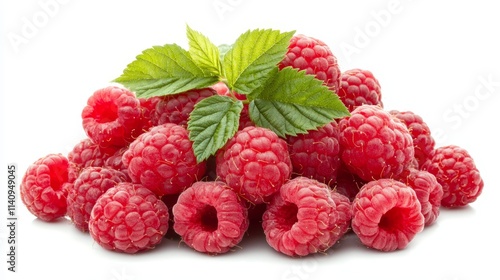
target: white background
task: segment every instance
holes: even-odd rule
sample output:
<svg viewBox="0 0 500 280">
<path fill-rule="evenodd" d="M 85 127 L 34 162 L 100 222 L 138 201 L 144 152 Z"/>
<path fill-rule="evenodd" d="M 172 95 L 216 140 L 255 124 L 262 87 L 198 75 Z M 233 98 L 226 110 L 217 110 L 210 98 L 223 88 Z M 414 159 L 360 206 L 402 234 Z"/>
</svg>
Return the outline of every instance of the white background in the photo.
<svg viewBox="0 0 500 280">
<path fill-rule="evenodd" d="M 258 229 L 244 239 L 240 249 L 226 255 L 210 256 L 197 253 L 175 240 L 165 240 L 156 250 L 136 255 L 125 255 L 104 250 L 86 234 L 79 232 L 67 219 L 48 224 L 38 220 L 25 209 L 18 194 L 17 200 L 18 228 L 16 236 L 18 244 L 16 273 L 7 272 L 6 188 L 1 188 L 0 269 L 3 279 L 102 279 L 110 280 L 155 279 L 176 279 L 193 276 L 202 279 L 360 279 L 416 279 L 439 280 L 500 279 L 498 268 L 498 200 L 500 196 L 498 174 L 498 106 L 500 102 L 500 62 L 498 32 L 500 18 L 494 1 L 440 1 L 420 0 L 332 1 L 285 1 L 215 0 L 193 1 L 120 1 L 32 0 L 20 1 L 1 1 L 1 149 L 1 186 L 6 186 L 6 165 L 17 163 L 19 182 L 28 165 L 48 153 L 67 153 L 84 135 L 81 125 L 80 114 L 87 98 L 96 90 L 109 84 L 138 53 L 151 46 L 174 42 L 186 47 L 185 24 L 204 33 L 216 44 L 231 43 L 245 30 L 257 28 L 272 28 L 284 31 L 293 30 L 322 40 L 329 45 L 338 59 L 342 70 L 359 67 L 371 70 L 382 84 L 384 106 L 388 109 L 410 110 L 422 116 L 431 128 L 439 146 L 453 144 L 466 148 L 474 158 L 485 182 L 483 194 L 476 202 L 462 209 L 443 210 L 436 224 L 420 233 L 405 250 L 385 254 L 364 248 L 352 234 L 324 255 L 293 259 L 280 254 L 268 246 Z"/>
</svg>

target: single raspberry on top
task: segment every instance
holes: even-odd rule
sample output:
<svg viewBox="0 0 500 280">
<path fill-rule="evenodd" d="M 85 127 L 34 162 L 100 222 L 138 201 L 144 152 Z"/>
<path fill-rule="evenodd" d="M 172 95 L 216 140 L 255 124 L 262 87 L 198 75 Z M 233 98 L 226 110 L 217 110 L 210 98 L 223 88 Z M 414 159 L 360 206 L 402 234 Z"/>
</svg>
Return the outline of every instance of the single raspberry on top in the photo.
<svg viewBox="0 0 500 280">
<path fill-rule="evenodd" d="M 67 209 L 67 214 L 77 228 L 82 231 L 88 231 L 88 222 L 90 218 L 91 212 L 98 198 L 106 191 L 120 182 L 126 182 L 128 178 L 126 175 L 119 171 L 111 169 L 98 167 L 88 167 L 83 169 L 74 183 L 72 188 L 69 189 L 67 199 L 68 208 Z"/>
<path fill-rule="evenodd" d="M 204 176 L 206 168 L 206 161 L 198 163 L 192 148 L 192 143 L 189 138 L 187 129 L 179 125 L 171 123 L 155 126 L 148 131 L 140 135 L 135 141 L 131 143 L 127 151 L 123 154 L 122 159 L 125 166 L 127 166 L 128 175 L 134 183 L 139 183 L 151 190 L 158 196 L 180 193 Z"/>
<path fill-rule="evenodd" d="M 419 166 L 423 165 L 429 158 L 434 149 L 435 145 L 435 141 L 431 135 L 430 129 L 420 116 L 410 111 L 402 111 L 392 110 L 388 112 L 403 122 L 407 127 L 411 135 L 413 140 L 415 153 L 415 157 L 417 161 Z"/>
<path fill-rule="evenodd" d="M 391 179 L 378 179 L 370 182 L 363 186 L 352 203 L 353 210 L 352 229 L 365 246 L 382 251 L 392 251 L 406 248 L 416 235 L 424 229 L 424 218 L 421 212 L 421 206 L 414 190 L 401 182 Z"/>
<path fill-rule="evenodd" d="M 340 165 L 340 155 L 339 132 L 337 123 L 334 121 L 316 130 L 312 130 L 307 133 L 288 137 L 289 151 L 295 177 L 296 176 L 301 176 L 315 179 L 326 184 L 333 184 L 336 180 L 337 173 Z"/>
<path fill-rule="evenodd" d="M 84 130 L 89 137 L 96 144 L 103 147 L 114 146 L 122 147 L 127 145 L 138 135 L 142 132 L 141 126 L 142 124 L 140 102 L 133 93 L 126 89 L 114 86 L 111 86 L 98 90 L 90 96 L 82 112 L 82 122 Z"/>
<path fill-rule="evenodd" d="M 341 119 L 339 123 L 340 134 L 341 158 L 348 170 L 354 173 L 364 180 L 369 181 L 384 178 L 392 178 L 400 174 L 403 170 L 408 168 L 414 158 L 414 148 L 411 136 L 406 126 L 401 122 L 379 107 L 374 105 L 362 105 L 351 112 L 351 116 Z"/>
<path fill-rule="evenodd" d="M 277 251 L 289 256 L 304 256 L 319 252 L 324 252 L 332 246 L 341 238 L 348 228 L 347 224 L 350 219 L 349 212 L 339 215 L 339 209 L 350 211 L 344 207 L 337 209 L 337 205 L 332 198 L 331 191 L 328 186 L 313 179 L 302 177 L 297 177 L 286 182 L 273 197 L 262 217 L 262 225 L 266 238 L 267 243 Z"/>
<path fill-rule="evenodd" d="M 67 210 L 67 205 L 66 198 L 68 187 L 68 178 L 69 162 L 67 158 L 60 154 L 50 154 L 37 160 L 28 167 L 22 179 L 20 186 L 20 192 L 22 201 L 33 215 L 44 221 L 52 221 L 65 215 Z"/>
<path fill-rule="evenodd" d="M 340 99 L 351 113 L 356 108 L 362 105 L 376 105 L 383 107 L 381 92 L 381 87 L 378 81 L 370 71 L 356 68 L 343 72 L 340 77 L 340 88 L 338 92 L 338 95 Z"/>
<path fill-rule="evenodd" d="M 326 44 L 320 40 L 301 34 L 299 34 L 292 37 L 286 56 L 279 65 L 280 69 L 289 66 L 301 70 L 305 70 L 307 74 L 315 75 L 320 80 L 324 81 L 324 84 L 335 92 L 339 91 L 339 81 L 341 72 L 336 58 Z"/>
<path fill-rule="evenodd" d="M 482 192 L 484 184 L 479 171 L 476 166 L 473 159 L 465 149 L 455 145 L 449 145 L 435 149 L 431 157 L 422 167 L 422 169 L 432 173 L 443 188 L 443 196 L 441 202 L 442 206 L 451 208 L 464 206 L 475 201 Z"/>
<path fill-rule="evenodd" d="M 153 118 L 157 122 L 153 125 L 159 125 L 167 123 L 172 123 L 186 127 L 188 120 L 190 114 L 194 108 L 195 104 L 205 98 L 212 96 L 216 94 L 215 90 L 211 88 L 206 88 L 202 89 L 193 89 L 179 94 L 163 96 L 159 102 L 157 103 Z"/>
<path fill-rule="evenodd" d="M 431 225 L 438 218 L 440 210 L 441 202 L 443 195 L 443 190 L 441 184 L 437 181 L 435 176 L 429 172 L 413 168 L 409 168 L 398 176 L 398 180 L 409 186 L 414 190 L 421 205 L 421 213 L 423 214 L 425 221 L 425 226 Z"/>
<path fill-rule="evenodd" d="M 153 248 L 161 242 L 168 229 L 169 214 L 166 205 L 153 193 L 139 184 L 135 184 L 128 182 L 122 182 L 109 189 L 102 195 L 97 200 L 92 210 L 89 222 L 89 230 L 90 234 L 95 241 L 105 249 L 132 254 L 140 251 L 149 250 Z"/>
<path fill-rule="evenodd" d="M 262 127 L 249 126 L 239 131 L 227 142 L 225 146 L 218 151 L 216 157 L 216 172 L 218 177 L 225 182 L 237 193 L 250 202 L 256 204 L 265 202 L 267 198 L 279 190 L 280 187 L 290 178 L 292 171 L 291 161 L 288 150 L 287 143 L 270 130 Z"/>
<path fill-rule="evenodd" d="M 224 183 L 219 181 L 211 181 L 209 182 L 197 182 L 180 194 L 173 208 L 174 222 L 174 229 L 181 237 L 184 243 L 198 252 L 213 254 L 218 254 L 228 252 L 241 241 L 249 225 L 248 215 L 246 207 L 240 197 Z"/>
</svg>

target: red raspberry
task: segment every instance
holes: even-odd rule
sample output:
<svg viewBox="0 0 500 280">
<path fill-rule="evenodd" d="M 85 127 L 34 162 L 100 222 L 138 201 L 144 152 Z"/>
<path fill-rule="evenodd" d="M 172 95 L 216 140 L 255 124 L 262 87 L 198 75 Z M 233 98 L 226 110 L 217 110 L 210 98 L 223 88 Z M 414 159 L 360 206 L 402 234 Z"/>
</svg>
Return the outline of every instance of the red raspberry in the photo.
<svg viewBox="0 0 500 280">
<path fill-rule="evenodd" d="M 249 223 L 247 210 L 244 204 L 237 194 L 228 187 L 225 183 L 218 181 L 212 181 L 208 182 L 197 182 L 180 194 L 176 204 L 173 206 L 174 224 L 174 231 L 181 236 L 184 243 L 195 250 L 199 252 L 215 254 L 225 253 L 238 244 L 242 239 L 248 227 Z"/>
<path fill-rule="evenodd" d="M 349 171 L 346 166 L 342 163 L 338 170 L 336 180 L 333 185 L 333 189 L 337 192 L 349 198 L 350 201 L 353 201 L 355 197 L 363 185 L 367 183 L 367 182 L 363 180 L 356 175 Z"/>
<path fill-rule="evenodd" d="M 340 134 L 341 158 L 347 168 L 362 179 L 368 181 L 384 178 L 392 178 L 398 175 L 409 166 L 414 157 L 414 150 L 412 138 L 408 130 L 404 124 L 379 107 L 374 105 L 362 105 L 351 112 L 351 116 L 340 120 L 339 124 Z"/>
<path fill-rule="evenodd" d="M 142 134 L 132 143 L 122 157 L 123 162 L 127 167 L 129 176 L 134 183 L 139 183 L 151 190 L 159 196 L 179 193 L 196 181 L 200 180 L 205 173 L 206 166 L 206 162 L 197 163 L 192 147 L 192 143 L 189 139 L 187 129 L 181 126 L 170 123 L 152 127 L 149 131 Z"/>
<path fill-rule="evenodd" d="M 228 141 L 224 147 L 217 152 L 216 163 L 216 168 L 217 176 L 227 183 L 234 191 L 250 202 L 256 204 L 262 203 L 271 195 L 278 191 L 281 186 L 291 177 L 292 169 L 287 143 L 270 130 L 265 128 L 251 126 L 239 131 Z"/>
<path fill-rule="evenodd" d="M 426 171 L 411 168 L 404 171 L 399 176 L 398 180 L 409 186 L 414 190 L 421 205 L 421 213 L 423 214 L 425 221 L 425 226 L 432 225 L 439 215 L 439 211 L 443 194 L 443 190 L 441 184 L 439 184 L 434 175 Z"/>
<path fill-rule="evenodd" d="M 120 149 L 106 159 L 105 160 L 103 167 L 120 171 L 121 172 L 128 178 L 128 181 L 131 181 L 129 176 L 128 175 L 128 169 L 125 165 L 122 160 L 123 154 L 128 150 L 128 146 Z"/>
<path fill-rule="evenodd" d="M 346 196 L 332 189 L 331 193 L 332 199 L 336 206 L 336 210 L 339 215 L 337 222 L 337 227 L 336 231 L 338 232 L 339 239 L 342 237 L 350 230 L 352 217 L 352 207 L 351 200 Z"/>
<path fill-rule="evenodd" d="M 188 120 L 190 114 L 194 108 L 195 104 L 205 98 L 215 95 L 217 93 L 211 88 L 206 88 L 202 89 L 194 89 L 186 92 L 173 95 L 169 95 L 165 96 L 157 103 L 154 117 L 156 121 L 155 125 L 159 125 L 167 123 L 172 123 L 186 127 Z"/>
<path fill-rule="evenodd" d="M 162 97 L 154 96 L 156 97 L 144 98 L 138 98 L 140 103 L 141 113 L 141 124 L 142 122 L 141 129 L 141 133 L 145 132 L 148 130 L 158 122 L 156 118 L 156 114 L 155 113 L 157 104 L 162 100 Z"/>
<path fill-rule="evenodd" d="M 388 112 L 403 122 L 407 127 L 411 135 L 413 140 L 415 153 L 415 157 L 417 161 L 419 166 L 423 165 L 429 158 L 434 149 L 435 145 L 435 141 L 431 135 L 430 129 L 420 116 L 410 111 L 402 112 L 395 110 Z"/>
<path fill-rule="evenodd" d="M 262 217 L 262 225 L 266 238 L 267 243 L 277 251 L 290 256 L 305 256 L 313 253 L 324 252 L 332 246 L 341 238 L 344 233 L 346 216 L 340 215 L 336 205 L 331 195 L 331 191 L 328 186 L 315 180 L 304 177 L 297 177 L 286 182 L 273 197 Z"/>
<path fill-rule="evenodd" d="M 334 121 L 316 130 L 312 130 L 307 133 L 288 137 L 289 151 L 292 164 L 294 175 L 312 178 L 326 184 L 335 183 L 336 177 L 340 164 L 340 157 L 339 132 L 337 123 Z"/>
<path fill-rule="evenodd" d="M 52 221 L 66 214 L 67 207 L 66 198 L 68 185 L 68 176 L 69 162 L 67 158 L 60 154 L 50 154 L 39 159 L 30 165 L 23 176 L 20 186 L 20 192 L 22 201 L 33 215 L 44 221 Z"/>
<path fill-rule="evenodd" d="M 168 229 L 168 224 L 169 216 L 167 207 L 162 201 L 149 190 L 138 184 L 134 184 L 127 182 L 122 182 L 109 189 L 101 196 L 97 200 L 92 210 L 89 222 L 89 230 L 90 234 L 95 241 L 105 249 L 121 252 L 130 253 L 151 249 L 160 243 Z"/>
<path fill-rule="evenodd" d="M 127 145 L 138 135 L 142 132 L 141 127 L 142 123 L 140 102 L 133 93 L 125 89 L 112 86 L 95 91 L 93 95 L 89 97 L 87 104 L 82 111 L 83 127 L 86 133 L 93 142 L 103 147 L 114 146 L 122 147 Z"/>
<path fill-rule="evenodd" d="M 340 79 L 340 88 L 338 92 L 338 96 L 351 113 L 356 108 L 362 105 L 377 105 L 383 108 L 383 104 L 381 98 L 381 88 L 378 81 L 370 71 L 359 69 L 351 69 L 342 73 Z"/>
<path fill-rule="evenodd" d="M 286 56 L 279 65 L 280 69 L 289 66 L 301 70 L 305 70 L 307 74 L 315 75 L 320 80 L 324 81 L 324 84 L 335 92 L 337 92 L 339 88 L 340 76 L 340 70 L 338 64 L 337 59 L 326 44 L 320 40 L 300 34 L 292 37 Z"/>
<path fill-rule="evenodd" d="M 352 229 L 365 246 L 382 251 L 393 251 L 399 249 L 404 249 L 413 239 L 415 235 L 423 230 L 424 226 L 424 218 L 421 212 L 421 206 L 413 189 L 400 182 L 393 179 L 381 179 L 372 181 L 363 186 L 353 202 L 353 208 Z"/>
<path fill-rule="evenodd" d="M 88 223 L 92 209 L 99 197 L 107 190 L 114 186 L 118 183 L 127 181 L 127 176 L 119 171 L 100 167 L 88 167 L 83 169 L 71 188 L 68 191 L 67 202 L 68 206 L 67 210 L 67 214 L 77 228 L 82 231 L 88 231 Z"/>
<path fill-rule="evenodd" d="M 72 182 L 77 178 L 80 172 L 83 168 L 90 167 L 100 167 L 104 166 L 107 159 L 117 152 L 117 149 L 113 147 L 104 148 L 96 144 L 91 140 L 91 139 L 87 138 L 82 140 L 74 146 L 72 150 L 68 154 L 68 159 L 70 163 L 69 177 L 69 181 Z"/>
<path fill-rule="evenodd" d="M 484 184 L 479 171 L 469 153 L 464 149 L 455 145 L 450 145 L 435 149 L 432 156 L 422 167 L 422 169 L 428 171 L 434 175 L 443 188 L 443 197 L 441 201 L 441 206 L 452 208 L 464 206 L 475 201 L 482 192 Z"/>
</svg>

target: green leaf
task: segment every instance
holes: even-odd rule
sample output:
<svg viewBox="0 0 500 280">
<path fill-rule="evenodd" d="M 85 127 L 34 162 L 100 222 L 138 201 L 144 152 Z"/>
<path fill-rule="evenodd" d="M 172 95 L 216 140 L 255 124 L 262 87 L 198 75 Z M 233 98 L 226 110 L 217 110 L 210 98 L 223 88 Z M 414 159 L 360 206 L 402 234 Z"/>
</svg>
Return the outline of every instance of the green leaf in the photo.
<svg viewBox="0 0 500 280">
<path fill-rule="evenodd" d="M 228 86 L 232 90 L 242 94 L 249 94 L 266 82 L 270 74 L 282 60 L 287 52 L 290 40 L 295 32 L 286 32 L 282 33 L 277 30 L 266 29 L 266 30 L 257 29 L 246 32 L 237 39 L 232 48 L 228 51 L 224 57 L 223 70 L 224 75 L 228 82 Z"/>
<path fill-rule="evenodd" d="M 251 119 L 259 126 L 269 128 L 282 137 L 289 135 L 297 135 L 322 126 L 332 121 L 336 118 L 340 118 L 349 115 L 348 110 L 335 93 L 328 89 L 322 82 L 311 75 L 307 75 L 304 71 L 299 71 L 290 67 L 287 67 L 277 72 L 275 76 L 270 79 L 259 95 L 252 97 L 254 98 L 249 105 L 249 111 Z"/>
<path fill-rule="evenodd" d="M 196 31 L 187 26 L 187 35 L 189 43 L 189 53 L 191 57 L 198 66 L 212 74 L 217 76 L 221 76 L 222 71 L 222 67 L 220 57 L 219 48 L 212 43 L 208 38 L 199 32 Z"/>
<path fill-rule="evenodd" d="M 238 130 L 240 114 L 244 104 L 240 101 L 226 96 L 215 95 L 204 99 L 197 103 L 190 115 L 190 119 L 188 123 L 189 138 L 193 143 L 193 148 L 198 162 L 205 160 L 211 155 L 214 155 Z"/>
<path fill-rule="evenodd" d="M 224 44 L 220 45 L 218 47 L 220 55 L 220 59 L 222 62 L 223 64 L 224 57 L 227 52 L 232 48 L 232 45 Z"/>
<path fill-rule="evenodd" d="M 194 62 L 189 53 L 176 44 L 169 44 L 162 46 L 155 46 L 145 50 L 131 63 L 124 69 L 123 74 L 113 81 L 120 83 L 131 90 L 135 92 L 138 97 L 146 97 L 159 96 L 180 93 L 192 89 L 208 87 L 212 85 L 218 81 L 218 77 L 211 74 L 207 73 Z"/>
</svg>

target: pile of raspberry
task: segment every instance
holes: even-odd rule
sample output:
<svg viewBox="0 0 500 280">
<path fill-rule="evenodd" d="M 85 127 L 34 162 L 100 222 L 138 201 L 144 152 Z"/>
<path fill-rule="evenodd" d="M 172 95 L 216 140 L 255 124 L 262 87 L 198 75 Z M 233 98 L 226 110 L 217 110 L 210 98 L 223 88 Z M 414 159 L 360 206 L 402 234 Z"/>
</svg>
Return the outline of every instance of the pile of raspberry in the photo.
<svg viewBox="0 0 500 280">
<path fill-rule="evenodd" d="M 336 58 L 324 42 L 304 35 L 296 35 L 291 40 L 288 53 L 278 67 L 290 66 L 303 70 L 321 80 L 338 96 L 350 111 L 350 116 L 333 120 L 324 126 L 304 134 L 282 138 L 269 129 L 256 126 L 249 117 L 247 108 L 243 110 L 238 131 L 215 155 L 203 162 L 197 162 L 187 128 L 190 113 L 197 102 L 213 95 L 227 95 L 229 90 L 222 82 L 212 87 L 145 99 L 124 88 L 113 85 L 98 90 L 91 94 L 82 110 L 82 127 L 88 137 L 80 140 L 68 154 L 53 153 L 36 160 L 26 171 L 21 184 L 21 200 L 33 215 L 46 222 L 67 217 L 79 231 L 87 232 L 104 249 L 127 253 L 151 250 L 166 238 L 180 239 L 185 246 L 199 252 L 214 255 L 242 249 L 237 245 L 249 234 L 249 227 L 257 227 L 264 232 L 267 243 L 278 252 L 291 257 L 295 257 L 333 250 L 346 234 L 353 234 L 367 247 L 382 251 L 391 251 L 405 249 L 415 236 L 438 219 L 441 207 L 458 208 L 474 202 L 483 190 L 483 182 L 472 158 L 466 150 L 454 145 L 436 147 L 429 127 L 420 116 L 410 111 L 387 110 L 383 107 L 381 87 L 373 73 L 365 69 L 340 70 Z"/>
</svg>

